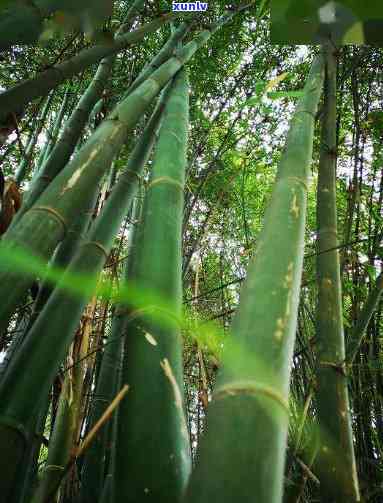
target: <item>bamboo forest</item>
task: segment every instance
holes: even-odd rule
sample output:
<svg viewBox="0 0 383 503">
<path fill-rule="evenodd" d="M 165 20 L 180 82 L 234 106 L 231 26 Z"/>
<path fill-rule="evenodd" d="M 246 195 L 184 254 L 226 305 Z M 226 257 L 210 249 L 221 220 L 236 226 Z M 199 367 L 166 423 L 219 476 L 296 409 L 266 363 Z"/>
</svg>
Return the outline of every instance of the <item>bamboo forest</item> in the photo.
<svg viewBox="0 0 383 503">
<path fill-rule="evenodd" d="M 175 2 L 162 0 L 0 0 L 0 503 L 383 503 L 383 281 L 383 15 L 377 1 L 279 0 L 216 0 L 208 2 Z"/>
</svg>

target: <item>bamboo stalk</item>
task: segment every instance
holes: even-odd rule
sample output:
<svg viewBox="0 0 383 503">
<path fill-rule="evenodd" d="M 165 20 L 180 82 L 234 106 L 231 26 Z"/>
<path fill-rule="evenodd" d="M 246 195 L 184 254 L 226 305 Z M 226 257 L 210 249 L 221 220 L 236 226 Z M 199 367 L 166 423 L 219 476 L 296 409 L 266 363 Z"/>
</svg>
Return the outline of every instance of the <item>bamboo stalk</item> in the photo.
<svg viewBox="0 0 383 503">
<path fill-rule="evenodd" d="M 317 400 L 319 427 L 322 433 L 321 443 L 316 462 L 316 471 L 321 481 L 320 490 L 322 501 L 328 503 L 343 501 L 355 502 L 360 500 L 353 446 L 349 401 L 344 361 L 345 357 L 340 271 L 337 234 L 336 179 L 336 81 L 337 65 L 333 48 L 328 44 L 324 49 L 326 65 L 325 95 L 317 196 L 318 257 L 317 262 L 318 300 L 316 320 L 317 354 Z M 321 252 L 329 249 L 333 250 L 326 253 Z"/>
<path fill-rule="evenodd" d="M 15 180 L 19 187 L 24 180 L 28 172 L 28 169 L 32 162 L 33 152 L 38 139 L 40 133 L 44 125 L 45 121 L 47 115 L 52 102 L 53 97 L 53 93 L 51 93 L 46 100 L 42 110 L 40 116 L 34 129 L 33 135 L 26 149 L 24 157 L 20 163 L 15 175 Z"/>
<path fill-rule="evenodd" d="M 115 501 L 137 502 L 144 499 L 149 502 L 177 502 L 181 499 L 190 470 L 190 459 L 189 440 L 184 413 L 181 341 L 179 326 L 160 326 L 145 312 L 131 314 L 131 319 L 127 325 L 122 374 L 123 382 L 130 386 L 130 392 L 120 409 L 116 450 Z M 185 73 L 181 71 L 175 78 L 165 113 L 153 162 L 153 169 L 144 204 L 142 227 L 139 232 L 136 254 L 134 258 L 134 279 L 140 287 L 153 289 L 174 308 L 174 313 L 180 314 L 182 296 L 181 279 L 181 236 L 188 116 L 188 90 Z"/>
<path fill-rule="evenodd" d="M 283 479 L 288 419 L 288 392 L 295 335 L 303 256 L 307 191 L 313 139 L 314 120 L 323 82 L 323 60 L 318 56 L 314 61 L 301 98 L 290 125 L 286 146 L 279 164 L 275 185 L 258 242 L 257 249 L 241 294 L 240 303 L 232 325 L 232 334 L 225 344 L 221 368 L 219 372 L 212 400 L 208 408 L 207 429 L 201 441 L 196 467 L 192 474 L 184 503 L 207 503 L 212 501 L 249 503 L 254 501 L 278 503 L 282 500 Z"/>
<path fill-rule="evenodd" d="M 383 271 L 377 278 L 375 284 L 371 290 L 360 314 L 357 322 L 350 335 L 346 353 L 347 359 L 346 364 L 351 367 L 359 350 L 364 334 L 373 315 L 379 304 L 379 302 L 383 292 Z"/>
</svg>

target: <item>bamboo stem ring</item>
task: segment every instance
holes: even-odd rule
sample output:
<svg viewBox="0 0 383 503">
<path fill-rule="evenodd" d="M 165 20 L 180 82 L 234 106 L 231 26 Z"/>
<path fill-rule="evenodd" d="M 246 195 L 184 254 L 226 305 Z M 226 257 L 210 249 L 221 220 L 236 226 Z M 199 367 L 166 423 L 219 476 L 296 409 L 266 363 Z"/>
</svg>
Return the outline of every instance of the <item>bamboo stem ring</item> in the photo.
<svg viewBox="0 0 383 503">
<path fill-rule="evenodd" d="M 58 221 L 62 226 L 64 231 L 64 235 L 66 235 L 68 228 L 67 224 L 63 216 L 55 209 L 51 207 L 47 206 L 34 206 L 28 211 L 41 211 L 46 212 L 50 214 L 55 217 L 56 221 Z"/>
<path fill-rule="evenodd" d="M 345 377 L 348 377 L 347 374 L 346 366 L 344 361 L 339 363 L 326 361 L 319 361 L 319 366 L 326 368 L 330 368 L 339 373 Z"/>
<path fill-rule="evenodd" d="M 46 465 L 45 468 L 46 471 L 51 470 L 64 471 L 65 467 L 63 466 L 51 464 L 52 465 Z"/>
<path fill-rule="evenodd" d="M 109 254 L 105 247 L 100 243 L 96 241 L 88 241 L 84 243 L 83 242 L 82 246 L 94 246 L 100 250 L 104 254 L 107 259 L 109 255 Z"/>
<path fill-rule="evenodd" d="M 288 403 L 281 394 L 277 392 L 271 388 L 267 386 L 253 384 L 247 383 L 239 383 L 237 384 L 231 384 L 225 385 L 217 389 L 213 394 L 213 400 L 217 400 L 227 397 L 225 396 L 246 395 L 263 395 L 273 400 L 281 406 L 288 415 L 289 409 Z"/>
<path fill-rule="evenodd" d="M 148 184 L 147 189 L 149 189 L 156 185 L 163 183 L 166 184 L 173 185 L 180 189 L 183 193 L 184 188 L 183 184 L 179 182 L 178 181 L 166 176 L 162 176 L 162 177 L 157 178 Z"/>
</svg>

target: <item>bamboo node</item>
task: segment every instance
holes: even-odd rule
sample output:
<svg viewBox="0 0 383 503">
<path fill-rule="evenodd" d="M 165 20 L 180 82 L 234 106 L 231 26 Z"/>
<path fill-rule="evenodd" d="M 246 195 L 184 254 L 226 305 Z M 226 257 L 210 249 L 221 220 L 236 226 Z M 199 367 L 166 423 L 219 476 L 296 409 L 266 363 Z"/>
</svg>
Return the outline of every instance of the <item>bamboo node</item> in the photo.
<svg viewBox="0 0 383 503">
<path fill-rule="evenodd" d="M 340 362 L 340 363 L 324 361 L 319 361 L 319 366 L 324 367 L 331 368 L 340 374 L 345 377 L 347 377 L 347 373 L 346 366 L 345 362 Z"/>
<path fill-rule="evenodd" d="M 62 225 L 64 233 L 64 235 L 67 233 L 68 227 L 66 222 L 63 216 L 55 209 L 51 207 L 47 206 L 34 206 L 28 211 L 41 211 L 46 212 L 50 214 L 55 217 L 56 220 Z"/>
<path fill-rule="evenodd" d="M 84 243 L 83 242 L 82 246 L 90 246 L 88 245 L 94 246 L 100 250 L 104 254 L 107 259 L 109 255 L 109 254 L 104 246 L 100 243 L 96 241 L 88 241 Z"/>
<path fill-rule="evenodd" d="M 147 189 L 149 189 L 154 186 L 162 183 L 176 186 L 178 188 L 183 192 L 184 188 L 183 184 L 179 182 L 178 181 L 166 176 L 162 176 L 154 180 L 148 184 Z"/>
<path fill-rule="evenodd" d="M 336 236 L 337 238 L 337 229 L 338 228 L 334 227 L 326 226 L 328 227 L 323 227 L 317 231 L 318 236 L 319 235 L 328 234 L 332 234 Z M 338 251 L 336 250 L 327 250 L 328 251 Z M 325 251 L 326 253 L 326 249 Z"/>
<path fill-rule="evenodd" d="M 48 470 L 55 470 L 64 471 L 65 467 L 59 465 L 55 465 L 54 464 L 50 465 L 46 465 L 45 468 L 46 472 Z"/>
<path fill-rule="evenodd" d="M 222 386 L 216 390 L 213 394 L 213 400 L 216 400 L 224 398 L 227 396 L 246 395 L 263 395 L 273 400 L 280 405 L 281 405 L 287 414 L 289 413 L 289 407 L 288 403 L 282 395 L 271 388 L 272 387 L 258 385 L 244 382 L 245 383 L 230 384 Z"/>
</svg>

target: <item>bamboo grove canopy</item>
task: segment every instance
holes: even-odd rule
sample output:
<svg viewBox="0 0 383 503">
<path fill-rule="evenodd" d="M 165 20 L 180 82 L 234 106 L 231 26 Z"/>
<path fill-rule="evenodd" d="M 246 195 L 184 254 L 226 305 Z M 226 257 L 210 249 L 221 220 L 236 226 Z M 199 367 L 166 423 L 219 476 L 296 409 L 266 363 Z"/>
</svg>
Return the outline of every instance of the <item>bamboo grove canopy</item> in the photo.
<svg viewBox="0 0 383 503">
<path fill-rule="evenodd" d="M 8 503 L 283 503 L 381 502 L 383 498 L 383 348 L 382 326 L 383 194 L 383 51 L 366 36 L 351 41 L 348 23 L 341 25 L 341 43 L 322 33 L 319 45 L 301 45 L 299 24 L 313 7 L 313 2 L 208 2 L 205 11 L 175 9 L 169 0 L 45 0 L 5 2 L 0 5 L 0 502 Z M 315 9 L 307 35 L 311 37 L 321 20 L 353 8 L 352 2 L 320 2 L 321 18 Z M 367 2 L 356 23 L 380 22 L 380 13 Z"/>
</svg>

